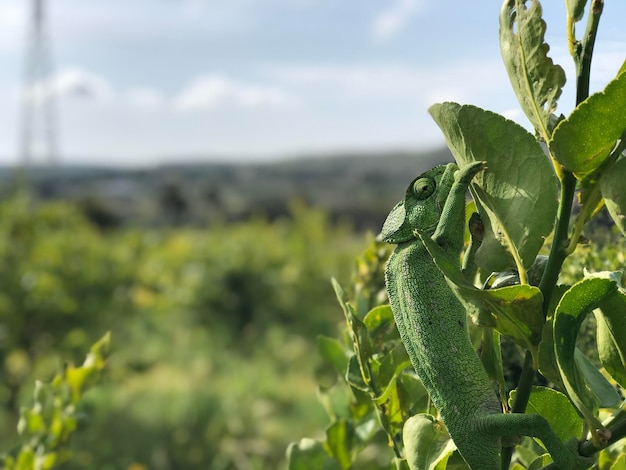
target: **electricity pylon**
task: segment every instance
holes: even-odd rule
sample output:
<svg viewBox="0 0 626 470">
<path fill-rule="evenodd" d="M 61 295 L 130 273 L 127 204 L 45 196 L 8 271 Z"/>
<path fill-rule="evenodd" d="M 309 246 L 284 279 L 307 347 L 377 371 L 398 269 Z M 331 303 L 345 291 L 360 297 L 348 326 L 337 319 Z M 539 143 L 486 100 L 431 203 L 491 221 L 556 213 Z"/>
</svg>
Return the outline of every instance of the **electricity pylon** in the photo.
<svg viewBox="0 0 626 470">
<path fill-rule="evenodd" d="M 51 40 L 44 0 L 31 0 L 31 11 L 28 20 L 21 104 L 20 151 L 21 166 L 26 167 L 34 163 L 41 163 L 54 164 L 58 161 L 58 142 L 57 137 L 58 127 L 56 110 Z"/>
</svg>

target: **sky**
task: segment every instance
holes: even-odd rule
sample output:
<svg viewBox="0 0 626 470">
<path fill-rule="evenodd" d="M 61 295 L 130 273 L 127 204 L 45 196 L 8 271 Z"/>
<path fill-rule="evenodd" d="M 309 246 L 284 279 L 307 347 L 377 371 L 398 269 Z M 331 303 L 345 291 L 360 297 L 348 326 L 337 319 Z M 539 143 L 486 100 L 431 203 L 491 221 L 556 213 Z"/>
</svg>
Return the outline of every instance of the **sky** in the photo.
<svg viewBox="0 0 626 470">
<path fill-rule="evenodd" d="M 499 1 L 413 0 L 47 0 L 54 77 L 50 77 L 57 113 L 60 162 L 105 165 L 138 166 L 188 161 L 250 161 L 336 153 L 431 149 L 443 145 L 443 137 L 426 110 L 434 103 L 448 101 L 478 105 L 528 125 L 519 109 L 501 60 L 498 39 Z M 30 0 L 0 0 L 0 129 L 0 164 L 19 163 L 20 104 Z M 626 57 L 626 0 L 606 0 L 594 56 L 591 89 L 598 92 L 613 77 Z M 566 115 L 573 108 L 573 65 L 566 48 L 565 1 L 543 0 L 550 56 L 566 70 L 568 81 L 558 110 Z M 582 35 L 584 22 L 577 27 Z"/>
</svg>

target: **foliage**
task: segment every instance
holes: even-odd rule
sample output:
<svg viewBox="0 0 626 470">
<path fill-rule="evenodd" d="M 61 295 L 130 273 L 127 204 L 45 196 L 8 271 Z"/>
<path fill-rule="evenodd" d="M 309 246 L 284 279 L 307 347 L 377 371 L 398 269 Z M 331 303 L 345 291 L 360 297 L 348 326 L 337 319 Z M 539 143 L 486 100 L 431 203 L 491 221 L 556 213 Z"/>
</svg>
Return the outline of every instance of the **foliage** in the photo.
<svg viewBox="0 0 626 470">
<path fill-rule="evenodd" d="M 33 406 L 22 408 L 18 429 L 22 443 L 11 454 L 0 457 L 2 468 L 6 470 L 43 470 L 50 469 L 70 459 L 72 454 L 67 447 L 71 437 L 78 427 L 79 415 L 77 404 L 85 392 L 99 381 L 109 351 L 110 335 L 107 334 L 92 346 L 82 366 L 77 367 L 69 365 L 49 383 L 37 381 L 35 385 Z"/>
<path fill-rule="evenodd" d="M 577 107 L 568 117 L 553 115 L 566 78 L 561 68 L 548 57 L 549 48 L 544 39 L 546 27 L 539 1 L 504 0 L 500 17 L 500 42 L 504 63 L 521 106 L 536 132 L 535 136 L 503 117 L 473 106 L 445 102 L 429 109 L 460 167 L 484 160 L 488 169 L 475 177 L 469 189 L 485 227 L 484 240 L 474 259 L 480 270 L 478 279 L 466 279 L 457 260 L 452 260 L 429 238 L 421 237 L 433 259 L 474 322 L 469 331 L 490 376 L 498 384 L 505 411 L 542 414 L 562 439 L 581 438 L 580 452 L 586 456 L 596 455 L 601 469 L 621 468 L 624 460 L 625 415 L 620 390 L 626 377 L 626 295 L 618 269 L 623 263 L 623 241 L 604 248 L 579 245 L 584 225 L 595 217 L 604 204 L 623 235 L 626 212 L 623 183 L 626 177 L 625 64 L 604 90 L 588 97 L 589 68 L 602 2 L 591 1 L 587 31 L 582 41 L 575 40 L 573 25 L 582 19 L 585 0 L 566 3 L 572 53 L 576 66 Z M 467 468 L 455 449 L 408 360 L 395 328 L 390 308 L 380 293 L 386 249 L 375 242 L 357 262 L 357 279 L 346 293 L 335 281 L 334 286 L 346 320 L 345 332 L 338 338 L 319 337 L 318 349 L 327 366 L 319 377 L 319 393 L 331 420 L 323 440 L 304 439 L 288 447 L 290 469 L 300 469 L 315 461 L 316 468 L 367 468 L 456 469 Z M 517 447 L 512 468 L 555 468 L 542 446 L 530 438 Z M 505 389 L 505 372 L 511 366 L 503 361 L 500 342 L 505 338 L 527 354 L 514 391 Z M 587 341 L 579 330 L 597 324 L 594 341 Z M 532 386 L 537 372 L 549 381 L 550 387 Z M 580 211 L 575 218 L 571 212 L 577 188 Z M 512 448 L 503 449 L 503 463 L 510 466 Z M 551 232 L 551 244 L 544 244 Z M 540 143 L 547 144 L 547 155 Z"/>
<path fill-rule="evenodd" d="M 157 468 L 276 468 L 285 458 L 283 450 L 296 428 L 310 433 L 323 423 L 323 410 L 316 402 L 311 378 L 316 362 L 311 356 L 310 331 L 328 334 L 335 330 L 334 295 L 326 280 L 332 275 L 343 279 L 362 239 L 345 227 L 333 225 L 323 212 L 292 203 L 291 216 L 271 223 L 261 217 L 233 225 L 215 224 L 207 228 L 164 230 L 126 229 L 100 231 L 68 204 L 40 204 L 24 193 L 0 203 L 0 323 L 3 333 L 0 339 L 0 441 L 4 447 L 15 441 L 19 404 L 28 401 L 34 378 L 51 378 L 66 363 L 71 363 L 106 330 L 111 330 L 117 346 L 108 363 L 107 381 L 82 399 L 81 413 L 90 425 L 78 428 L 70 444 L 73 458 L 61 468 Z"/>
<path fill-rule="evenodd" d="M 20 389 L 32 374 L 41 377 L 52 376 L 63 362 L 76 362 L 84 350 L 111 326 L 111 317 L 123 308 L 124 287 L 130 283 L 132 267 L 125 262 L 132 254 L 133 246 L 116 249 L 103 242 L 101 236 L 74 211 L 61 204 L 37 206 L 27 194 L 21 194 L 9 202 L 0 205 L 0 326 L 0 371 L 2 378 L 0 398 L 9 409 L 17 408 Z"/>
</svg>

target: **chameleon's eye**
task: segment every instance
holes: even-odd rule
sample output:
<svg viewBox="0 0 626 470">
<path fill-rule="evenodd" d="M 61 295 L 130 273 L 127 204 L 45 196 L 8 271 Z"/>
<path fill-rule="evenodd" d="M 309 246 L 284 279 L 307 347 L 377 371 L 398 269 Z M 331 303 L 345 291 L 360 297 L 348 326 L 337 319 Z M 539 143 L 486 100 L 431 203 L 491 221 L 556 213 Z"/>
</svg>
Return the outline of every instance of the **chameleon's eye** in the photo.
<svg viewBox="0 0 626 470">
<path fill-rule="evenodd" d="M 436 185 L 434 180 L 430 178 L 418 178 L 413 185 L 413 193 L 418 200 L 423 200 L 427 198 L 432 195 L 435 190 Z"/>
</svg>

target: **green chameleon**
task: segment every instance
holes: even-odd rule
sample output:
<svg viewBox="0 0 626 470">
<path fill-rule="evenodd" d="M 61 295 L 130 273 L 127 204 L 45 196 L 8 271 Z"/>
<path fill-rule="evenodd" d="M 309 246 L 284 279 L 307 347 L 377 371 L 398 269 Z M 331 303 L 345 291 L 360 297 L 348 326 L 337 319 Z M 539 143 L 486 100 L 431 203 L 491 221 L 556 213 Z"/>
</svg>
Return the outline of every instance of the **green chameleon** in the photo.
<svg viewBox="0 0 626 470">
<path fill-rule="evenodd" d="M 384 241 L 397 245 L 386 266 L 386 283 L 392 310 L 402 339 L 414 367 L 428 392 L 460 454 L 473 470 L 496 470 L 501 468 L 500 455 L 503 440 L 511 444 L 516 439 L 500 439 L 504 437 L 531 436 L 540 438 L 561 470 L 572 470 L 589 468 L 591 460 L 578 454 L 578 444 L 575 439 L 565 444 L 556 436 L 545 419 L 538 414 L 504 414 L 498 397 L 470 341 L 466 323 L 466 312 L 451 290 L 423 244 L 421 237 L 430 237 L 440 245 L 452 259 L 460 259 L 463 246 L 465 215 L 465 197 L 468 185 L 474 175 L 485 168 L 483 162 L 475 162 L 460 170 L 453 164 L 439 166 L 417 177 L 407 189 L 405 199 L 396 205 L 385 221 L 381 235 Z"/>
</svg>

